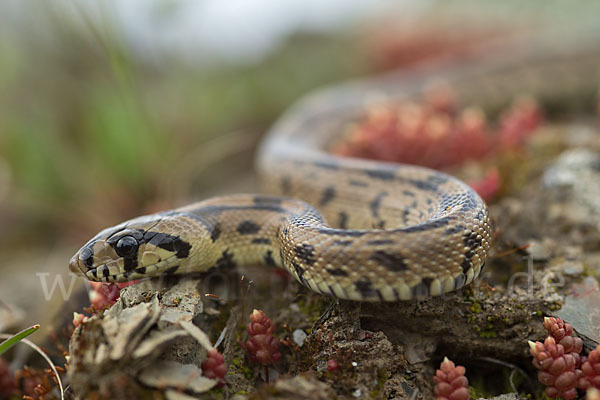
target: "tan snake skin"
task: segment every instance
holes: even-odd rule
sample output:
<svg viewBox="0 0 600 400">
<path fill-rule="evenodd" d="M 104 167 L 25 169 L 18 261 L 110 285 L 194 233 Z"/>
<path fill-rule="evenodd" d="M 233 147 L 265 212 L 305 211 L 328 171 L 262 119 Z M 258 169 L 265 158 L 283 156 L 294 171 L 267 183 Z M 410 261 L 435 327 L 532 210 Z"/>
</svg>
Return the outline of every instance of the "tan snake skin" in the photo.
<svg viewBox="0 0 600 400">
<path fill-rule="evenodd" d="M 266 192 L 284 196 L 256 195 L 238 195 L 214 198 L 177 209 L 134 219 L 101 232 L 80 249 L 70 262 L 70 269 L 93 281 L 117 282 L 166 274 L 177 274 L 256 263 L 285 268 L 301 283 L 316 292 L 343 299 L 366 301 L 395 301 L 442 294 L 463 287 L 479 275 L 490 247 L 491 229 L 486 205 L 477 194 L 464 183 L 443 173 L 419 167 L 337 157 L 327 154 L 324 149 L 348 122 L 360 117 L 369 95 L 376 93 L 393 100 L 418 94 L 429 76 L 426 71 L 341 86 L 318 93 L 296 105 L 273 128 L 259 150 L 257 168 Z M 522 59 L 444 72 L 445 77 L 465 100 L 479 96 L 492 107 L 507 101 L 511 94 L 524 92 L 552 99 L 577 85 L 585 85 L 578 81 L 555 85 L 554 91 L 549 91 L 547 83 L 565 75 L 565 57 L 535 57 L 527 55 Z M 584 55 L 571 56 L 568 66 L 570 72 L 575 64 L 580 70 L 597 71 L 596 60 Z"/>
</svg>

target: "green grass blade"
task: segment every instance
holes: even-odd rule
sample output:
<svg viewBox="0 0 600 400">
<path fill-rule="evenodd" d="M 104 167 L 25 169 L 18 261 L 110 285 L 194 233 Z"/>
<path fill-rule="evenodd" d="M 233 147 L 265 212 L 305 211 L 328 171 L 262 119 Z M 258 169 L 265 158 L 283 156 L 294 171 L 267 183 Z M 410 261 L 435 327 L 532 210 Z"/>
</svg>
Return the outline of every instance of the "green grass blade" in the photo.
<svg viewBox="0 0 600 400">
<path fill-rule="evenodd" d="M 21 331 L 11 337 L 0 343 L 0 355 L 1 355 L 24 338 L 37 331 L 40 327 L 39 323 L 35 325 Z"/>
</svg>

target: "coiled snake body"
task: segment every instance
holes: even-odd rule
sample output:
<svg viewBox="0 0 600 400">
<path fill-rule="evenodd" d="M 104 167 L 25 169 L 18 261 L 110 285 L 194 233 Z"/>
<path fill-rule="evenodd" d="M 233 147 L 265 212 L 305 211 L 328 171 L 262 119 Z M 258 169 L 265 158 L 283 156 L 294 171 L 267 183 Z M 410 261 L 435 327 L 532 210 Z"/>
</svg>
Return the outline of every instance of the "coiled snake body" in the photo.
<svg viewBox="0 0 600 400">
<path fill-rule="evenodd" d="M 197 272 L 243 264 L 257 263 L 285 268 L 302 284 L 316 292 L 342 299 L 365 301 L 395 301 L 442 294 L 463 287 L 479 275 L 490 247 L 491 230 L 487 207 L 480 197 L 464 183 L 446 174 L 420 167 L 338 157 L 328 154 L 324 150 L 331 139 L 350 120 L 362 114 L 366 94 L 377 90 L 394 99 L 417 93 L 426 76 L 410 76 L 397 84 L 397 78 L 338 87 L 314 96 L 292 108 L 270 132 L 259 151 L 257 167 L 266 191 L 277 195 L 236 195 L 214 198 L 173 210 L 137 218 L 102 231 L 81 248 L 70 261 L 70 269 L 92 281 L 117 282 L 161 275 Z M 534 94 L 538 88 L 548 89 L 545 82 L 552 80 L 552 74 L 562 73 L 562 56 L 557 64 L 545 58 L 532 68 L 550 78 L 525 85 L 523 75 L 530 75 L 521 62 L 511 68 L 501 65 L 482 72 L 473 69 L 448 78 L 463 98 L 484 89 L 495 94 L 515 91 L 515 86 Z M 596 58 L 582 58 L 568 65 L 592 69 L 597 68 Z"/>
<path fill-rule="evenodd" d="M 282 143 L 276 133 L 263 147 L 259 160 L 259 168 L 267 187 L 288 197 L 261 195 L 236 195 L 214 198 L 177 209 L 137 218 L 102 231 L 79 250 L 70 263 L 71 270 L 93 281 L 117 282 L 165 274 L 186 273 L 251 263 L 261 263 L 285 268 L 301 283 L 314 291 L 343 299 L 370 301 L 393 301 L 440 294 L 459 288 L 473 280 L 480 273 L 490 244 L 490 227 L 486 205 L 474 191 L 461 181 L 439 172 L 414 166 L 386 164 L 322 155 L 296 143 Z M 293 198 L 304 199 L 321 211 L 304 202 Z"/>
</svg>

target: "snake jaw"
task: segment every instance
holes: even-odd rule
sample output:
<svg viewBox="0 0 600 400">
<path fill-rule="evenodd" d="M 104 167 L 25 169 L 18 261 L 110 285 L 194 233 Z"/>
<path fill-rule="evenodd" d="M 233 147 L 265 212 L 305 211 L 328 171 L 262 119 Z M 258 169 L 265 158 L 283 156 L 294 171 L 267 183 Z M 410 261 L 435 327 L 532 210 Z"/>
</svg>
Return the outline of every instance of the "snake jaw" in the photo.
<svg viewBox="0 0 600 400">
<path fill-rule="evenodd" d="M 85 276 L 85 275 L 84 271 L 80 268 L 79 261 L 79 253 L 77 253 L 70 259 L 69 264 L 69 270 L 74 273 L 78 275 Z"/>
<path fill-rule="evenodd" d="M 116 264 L 114 261 L 100 265 L 85 272 L 78 272 L 91 281 L 112 283 L 119 282 L 123 282 L 153 277 L 162 274 L 172 274 L 179 268 L 179 259 L 174 255 L 173 255 L 150 265 L 141 266 L 133 270 L 127 271 L 120 269 L 115 273 L 110 272 L 114 270 Z M 104 273 L 104 271 L 109 271 L 108 273 Z"/>
</svg>

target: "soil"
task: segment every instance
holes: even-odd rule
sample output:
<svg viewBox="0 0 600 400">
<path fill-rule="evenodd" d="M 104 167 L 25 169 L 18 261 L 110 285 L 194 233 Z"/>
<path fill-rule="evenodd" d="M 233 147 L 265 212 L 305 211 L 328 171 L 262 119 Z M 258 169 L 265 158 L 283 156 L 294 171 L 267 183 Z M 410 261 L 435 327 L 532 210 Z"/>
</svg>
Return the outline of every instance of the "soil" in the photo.
<svg viewBox="0 0 600 400">
<path fill-rule="evenodd" d="M 599 296 L 596 278 L 600 269 L 600 196 L 593 195 L 600 189 L 600 139 L 592 123 L 547 124 L 515 159 L 513 183 L 489 209 L 495 224 L 495 245 L 480 279 L 462 290 L 444 296 L 389 304 L 339 301 L 311 293 L 281 273 L 254 268 L 212 276 L 174 278 L 168 281 L 150 281 L 123 289 L 117 305 L 78 328 L 71 339 L 69 372 L 72 388 L 81 398 L 125 395 L 132 398 L 202 398 L 279 399 L 322 398 L 433 399 L 433 375 L 444 356 L 466 367 L 472 398 L 500 396 L 514 399 L 514 392 L 540 396 L 543 389 L 532 366 L 527 340 L 543 340 L 545 332 L 542 326 L 543 316 L 559 316 L 575 326 L 588 350 L 596 346 L 600 338 L 596 313 Z M 215 388 L 215 381 L 175 378 L 150 386 L 147 381 L 149 368 L 166 361 L 194 366 L 198 375 L 208 344 L 187 334 L 180 321 L 192 322 L 204 332 L 212 345 L 221 337 L 217 349 L 224 355 L 228 370 L 225 387 Z M 275 335 L 281 339 L 282 360 L 268 367 L 269 383 L 263 366 L 251 362 L 241 344 L 248 338 L 245 327 L 252 309 L 262 309 L 276 326 Z M 327 369 L 329 360 L 337 361 L 337 368 Z M 147 352 L 138 352 L 143 343 Z M 106 335 L 111 330 L 116 336 Z"/>
</svg>

